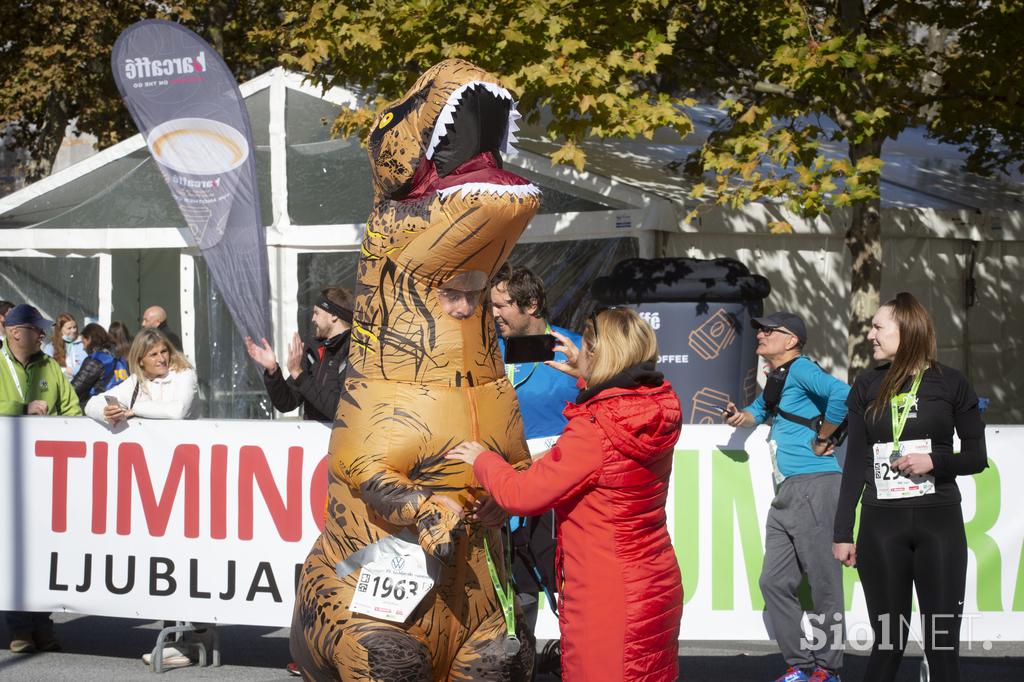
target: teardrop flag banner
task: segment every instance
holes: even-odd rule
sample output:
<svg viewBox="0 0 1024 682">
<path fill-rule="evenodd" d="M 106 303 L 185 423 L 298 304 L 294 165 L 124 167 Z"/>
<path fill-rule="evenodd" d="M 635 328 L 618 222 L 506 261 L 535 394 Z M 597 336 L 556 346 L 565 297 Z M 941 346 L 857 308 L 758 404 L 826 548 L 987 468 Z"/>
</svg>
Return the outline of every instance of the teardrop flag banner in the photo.
<svg viewBox="0 0 1024 682">
<path fill-rule="evenodd" d="M 141 133 L 188 226 L 183 232 L 189 244 L 198 247 L 241 335 L 258 339 L 271 337 L 270 299 L 266 239 L 262 223 L 254 150 L 248 113 L 234 76 L 218 53 L 196 34 L 178 24 L 161 20 L 144 20 L 124 29 L 114 45 L 111 61 L 115 82 L 133 119 Z"/>
</svg>

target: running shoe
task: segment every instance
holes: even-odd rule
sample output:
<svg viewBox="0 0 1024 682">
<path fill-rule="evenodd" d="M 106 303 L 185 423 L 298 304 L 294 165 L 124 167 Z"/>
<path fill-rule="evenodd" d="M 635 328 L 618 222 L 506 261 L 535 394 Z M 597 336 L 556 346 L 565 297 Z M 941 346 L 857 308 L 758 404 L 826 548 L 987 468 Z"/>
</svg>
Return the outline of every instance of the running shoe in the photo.
<svg viewBox="0 0 1024 682">
<path fill-rule="evenodd" d="M 16 631 L 11 633 L 9 648 L 12 653 L 19 654 L 35 653 L 36 649 L 32 631 Z"/>
<path fill-rule="evenodd" d="M 840 676 L 838 674 L 820 666 L 818 666 L 813 672 L 809 678 L 808 677 L 809 682 L 841 682 Z"/>
<path fill-rule="evenodd" d="M 791 666 L 783 674 L 783 675 L 775 679 L 774 682 L 809 682 L 808 676 L 799 668 Z"/>
<path fill-rule="evenodd" d="M 172 643 L 164 646 L 162 653 L 162 668 L 173 668 L 192 666 L 195 662 L 186 652 Z M 152 659 L 152 653 L 148 652 L 142 655 L 143 662 L 147 665 L 151 665 Z"/>
</svg>

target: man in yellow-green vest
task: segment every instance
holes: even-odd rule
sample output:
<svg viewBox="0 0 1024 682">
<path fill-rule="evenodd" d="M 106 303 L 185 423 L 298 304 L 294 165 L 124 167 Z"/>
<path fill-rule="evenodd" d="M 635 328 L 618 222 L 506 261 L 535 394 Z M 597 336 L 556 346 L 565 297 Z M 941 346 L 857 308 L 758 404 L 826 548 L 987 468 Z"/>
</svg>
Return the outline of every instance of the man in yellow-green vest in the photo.
<svg viewBox="0 0 1024 682">
<path fill-rule="evenodd" d="M 41 343 L 46 331 L 53 326 L 53 322 L 43 317 L 35 307 L 21 303 L 7 312 L 4 322 L 6 334 L 0 344 L 0 415 L 82 415 L 76 394 L 58 363 L 41 351 Z M 32 653 L 36 651 L 54 651 L 60 648 L 49 613 L 37 612 L 7 612 L 5 616 L 11 637 L 10 650 L 14 653 Z"/>
</svg>

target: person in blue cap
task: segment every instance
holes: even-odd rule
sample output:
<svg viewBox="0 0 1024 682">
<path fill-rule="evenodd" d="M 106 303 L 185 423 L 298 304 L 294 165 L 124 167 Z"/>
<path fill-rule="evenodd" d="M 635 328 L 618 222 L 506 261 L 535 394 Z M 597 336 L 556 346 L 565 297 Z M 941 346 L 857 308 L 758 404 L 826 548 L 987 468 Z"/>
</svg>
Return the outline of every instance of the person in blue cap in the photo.
<svg viewBox="0 0 1024 682">
<path fill-rule="evenodd" d="M 6 334 L 0 345 L 0 401 L 0 415 L 16 415 L 82 415 L 77 396 L 59 364 L 40 349 L 46 333 L 55 323 L 42 316 L 36 308 L 25 303 L 15 306 L 6 313 L 4 322 Z M 55 651 L 61 649 L 48 612 L 6 612 L 5 617 L 11 638 L 9 647 L 12 653 L 32 653 L 38 651 Z"/>
</svg>

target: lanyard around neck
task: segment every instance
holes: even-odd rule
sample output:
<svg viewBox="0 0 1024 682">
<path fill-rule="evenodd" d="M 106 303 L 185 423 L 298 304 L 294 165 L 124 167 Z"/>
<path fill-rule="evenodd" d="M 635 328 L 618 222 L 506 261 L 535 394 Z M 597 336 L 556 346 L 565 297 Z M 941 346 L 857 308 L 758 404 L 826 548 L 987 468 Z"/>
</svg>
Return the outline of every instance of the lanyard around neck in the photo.
<svg viewBox="0 0 1024 682">
<path fill-rule="evenodd" d="M 893 444 L 893 450 L 898 452 L 900 439 L 910 412 L 916 401 L 916 397 L 922 378 L 924 370 L 920 370 L 915 376 L 910 391 L 901 395 L 893 396 L 890 402 L 892 422 Z"/>
<path fill-rule="evenodd" d="M 502 610 L 506 627 L 507 640 L 513 644 L 517 651 L 505 650 L 510 656 L 518 652 L 518 641 L 515 630 L 514 595 L 514 591 L 511 579 L 511 559 L 510 552 L 505 552 L 503 542 L 502 551 L 508 584 L 503 585 L 497 573 L 495 564 L 492 558 L 486 535 L 484 535 L 484 547 L 489 574 Z"/>
<path fill-rule="evenodd" d="M 0 354 L 4 356 L 9 373 L 23 403 L 28 403 L 28 391 L 27 387 L 23 387 L 18 376 L 9 350 L 5 344 Z M 26 379 L 29 386 L 31 385 L 31 377 L 28 369 L 26 366 Z"/>
</svg>

